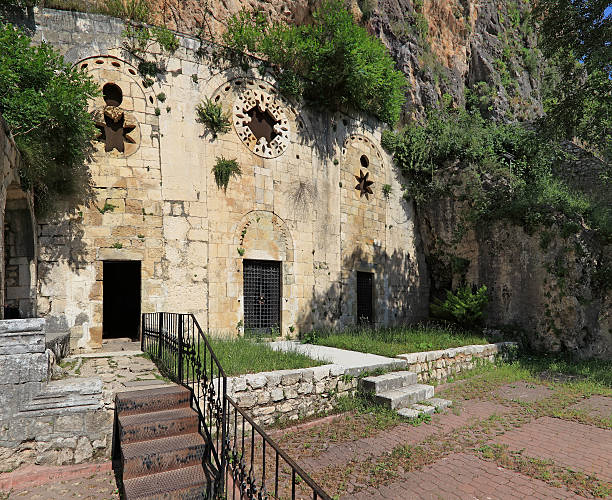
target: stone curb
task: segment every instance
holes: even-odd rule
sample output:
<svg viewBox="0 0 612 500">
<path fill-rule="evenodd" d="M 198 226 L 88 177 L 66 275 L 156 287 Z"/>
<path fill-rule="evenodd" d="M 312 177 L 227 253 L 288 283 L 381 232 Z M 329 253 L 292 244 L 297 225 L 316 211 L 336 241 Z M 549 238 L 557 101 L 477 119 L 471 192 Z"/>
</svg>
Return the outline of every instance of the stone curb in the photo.
<svg viewBox="0 0 612 500">
<path fill-rule="evenodd" d="M 453 358 L 459 355 L 477 355 L 481 354 L 485 356 L 501 353 L 505 349 L 518 346 L 517 342 L 502 342 L 493 344 L 477 345 L 471 345 L 454 348 L 450 348 L 445 350 L 440 350 L 401 354 L 396 357 L 404 360 L 409 364 L 422 363 L 447 358 Z"/>
</svg>

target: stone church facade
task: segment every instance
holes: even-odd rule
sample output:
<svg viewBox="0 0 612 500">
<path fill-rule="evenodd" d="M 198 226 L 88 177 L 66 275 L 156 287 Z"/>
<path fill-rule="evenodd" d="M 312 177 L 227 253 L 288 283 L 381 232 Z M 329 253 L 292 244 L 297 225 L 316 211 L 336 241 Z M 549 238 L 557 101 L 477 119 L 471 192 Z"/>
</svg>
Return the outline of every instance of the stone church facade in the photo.
<svg viewBox="0 0 612 500">
<path fill-rule="evenodd" d="M 94 78 L 103 93 L 90 107 L 99 132 L 91 168 L 96 195 L 92 204 L 60 220 L 39 221 L 37 310 L 51 332 L 70 331 L 72 348 L 97 349 L 105 338 L 137 336 L 139 313 L 165 311 L 194 313 L 202 327 L 213 334 L 232 335 L 251 329 L 294 336 L 314 328 L 344 328 L 363 321 L 382 326 L 420 320 L 427 314 L 428 292 L 425 265 L 419 246 L 412 203 L 402 198 L 401 177 L 380 145 L 381 126 L 368 118 L 340 114 L 322 115 L 281 96 L 271 76 L 225 66 L 199 50 L 199 41 L 180 36 L 181 46 L 172 56 L 162 58 L 166 69 L 152 87 L 146 87 L 133 60 L 122 47 L 122 22 L 102 16 L 40 10 L 34 40 L 46 40 Z M 231 130 L 214 138 L 196 119 L 196 105 L 206 97 L 221 104 L 231 119 Z M 227 191 L 217 186 L 212 170 L 218 158 L 236 159 L 243 173 L 230 179 Z"/>
</svg>

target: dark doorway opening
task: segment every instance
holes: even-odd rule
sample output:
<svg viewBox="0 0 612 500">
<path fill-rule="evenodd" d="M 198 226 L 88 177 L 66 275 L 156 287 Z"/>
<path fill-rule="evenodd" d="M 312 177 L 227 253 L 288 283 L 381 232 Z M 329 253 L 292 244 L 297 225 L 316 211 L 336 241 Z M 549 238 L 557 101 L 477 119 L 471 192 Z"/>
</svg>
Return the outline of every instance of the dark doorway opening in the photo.
<svg viewBox="0 0 612 500">
<path fill-rule="evenodd" d="M 367 272 L 357 272 L 357 319 L 359 324 L 371 324 L 374 320 L 373 295 L 373 273 Z"/>
<path fill-rule="evenodd" d="M 138 340 L 140 336 L 141 288 L 141 261 L 103 261 L 103 339 L 116 338 L 129 338 L 133 340 Z"/>
<path fill-rule="evenodd" d="M 261 333 L 280 332 L 281 310 L 281 262 L 257 260 L 244 260 L 243 284 L 244 288 L 244 323 L 245 333 Z"/>
</svg>

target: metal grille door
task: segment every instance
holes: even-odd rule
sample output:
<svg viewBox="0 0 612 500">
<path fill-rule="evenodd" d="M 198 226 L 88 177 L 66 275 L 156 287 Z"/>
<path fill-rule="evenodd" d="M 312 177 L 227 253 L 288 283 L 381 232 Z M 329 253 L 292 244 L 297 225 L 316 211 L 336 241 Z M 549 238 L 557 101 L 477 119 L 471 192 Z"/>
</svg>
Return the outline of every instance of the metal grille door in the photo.
<svg viewBox="0 0 612 500">
<path fill-rule="evenodd" d="M 273 330 L 280 331 L 281 279 L 281 273 L 280 262 L 255 260 L 243 260 L 244 272 L 243 276 L 244 282 L 244 325 L 246 333 L 267 333 Z"/>
<path fill-rule="evenodd" d="M 357 272 L 357 317 L 358 323 L 373 323 L 373 274 L 366 272 Z"/>
</svg>

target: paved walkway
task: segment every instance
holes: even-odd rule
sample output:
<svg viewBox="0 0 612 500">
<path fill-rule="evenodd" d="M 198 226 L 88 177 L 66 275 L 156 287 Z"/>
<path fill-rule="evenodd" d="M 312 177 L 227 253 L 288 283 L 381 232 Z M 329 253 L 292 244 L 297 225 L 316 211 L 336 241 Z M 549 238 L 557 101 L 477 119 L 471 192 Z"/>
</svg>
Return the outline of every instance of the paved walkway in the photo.
<svg viewBox="0 0 612 500">
<path fill-rule="evenodd" d="M 280 351 L 298 352 L 313 358 L 342 366 L 346 369 L 348 374 L 356 375 L 364 371 L 372 371 L 378 369 L 400 369 L 406 366 L 406 361 L 395 358 L 391 358 L 372 354 L 359 352 L 324 346 L 308 344 L 304 344 L 294 341 L 279 341 L 270 343 L 272 349 Z"/>
</svg>

